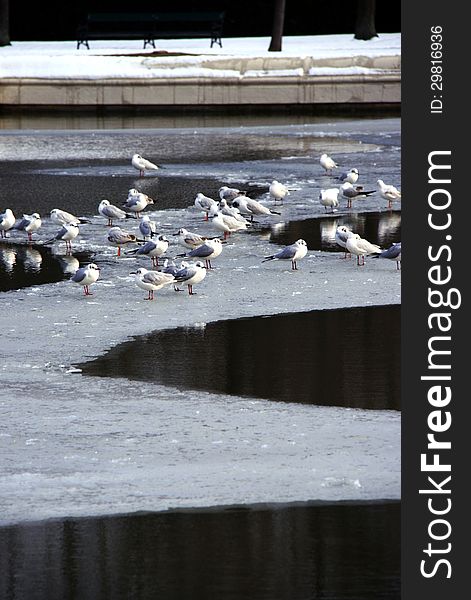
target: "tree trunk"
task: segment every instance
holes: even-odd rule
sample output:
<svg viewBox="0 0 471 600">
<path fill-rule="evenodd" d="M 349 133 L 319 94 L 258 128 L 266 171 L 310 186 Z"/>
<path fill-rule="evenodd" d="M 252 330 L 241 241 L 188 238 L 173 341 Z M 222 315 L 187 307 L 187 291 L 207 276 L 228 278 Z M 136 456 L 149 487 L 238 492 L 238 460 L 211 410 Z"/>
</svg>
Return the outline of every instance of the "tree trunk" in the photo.
<svg viewBox="0 0 471 600">
<path fill-rule="evenodd" d="M 0 46 L 10 45 L 9 20 L 9 0 L 0 0 Z"/>
<path fill-rule="evenodd" d="M 375 16 L 376 0 L 358 0 L 357 9 L 357 13 L 354 38 L 361 40 L 369 40 L 377 36 L 375 24 Z"/>
<path fill-rule="evenodd" d="M 282 39 L 283 33 L 285 12 L 285 8 L 286 0 L 275 0 L 274 15 L 272 30 L 271 42 L 268 51 L 281 51 L 282 47 Z"/>
</svg>

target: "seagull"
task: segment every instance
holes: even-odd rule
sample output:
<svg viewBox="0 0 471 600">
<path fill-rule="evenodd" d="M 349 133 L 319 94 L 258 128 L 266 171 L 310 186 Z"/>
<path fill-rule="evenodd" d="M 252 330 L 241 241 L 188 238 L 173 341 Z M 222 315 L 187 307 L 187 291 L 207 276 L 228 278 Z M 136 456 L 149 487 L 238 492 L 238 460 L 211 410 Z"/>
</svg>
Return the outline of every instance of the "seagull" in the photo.
<svg viewBox="0 0 471 600">
<path fill-rule="evenodd" d="M 302 238 L 292 244 L 287 246 L 275 254 L 270 256 L 265 257 L 262 262 L 278 259 L 279 260 L 291 260 L 291 265 L 293 270 L 297 270 L 297 261 L 303 258 L 307 253 L 308 248 L 306 243 Z"/>
<path fill-rule="evenodd" d="M 55 208 L 50 211 L 50 217 L 52 221 L 59 225 L 64 225 L 72 223 L 90 223 L 90 220 L 88 219 L 76 217 L 76 216 L 66 211 L 56 208 Z"/>
<path fill-rule="evenodd" d="M 0 238 L 6 238 L 7 234 L 6 232 L 14 226 L 16 220 L 14 215 L 11 209 L 7 208 L 4 212 L 0 214 Z"/>
<path fill-rule="evenodd" d="M 116 226 L 117 227 L 113 227 L 109 230 L 107 239 L 110 244 L 117 246 L 118 250 L 117 256 L 121 256 L 121 247 L 128 243 L 133 243 L 139 241 L 135 235 L 127 232 Z"/>
<path fill-rule="evenodd" d="M 358 186 L 354 188 L 350 182 L 345 182 L 340 188 L 342 194 L 347 200 L 347 208 L 352 208 L 352 200 L 358 197 L 362 196 L 366 197 L 370 194 L 375 193 L 375 190 L 368 191 L 364 191 L 362 186 Z"/>
<path fill-rule="evenodd" d="M 148 296 L 145 300 L 154 300 L 154 292 L 174 282 L 175 278 L 172 274 L 159 271 L 149 271 L 144 268 L 140 268 L 135 272 L 131 272 L 136 276 L 135 280 L 137 285 L 142 289 L 148 291 Z"/>
<path fill-rule="evenodd" d="M 128 193 L 128 197 L 123 205 L 126 209 L 138 215 L 150 204 L 154 204 L 154 200 L 145 194 L 136 190 L 138 189 L 131 188 Z"/>
<path fill-rule="evenodd" d="M 113 220 L 130 218 L 131 216 L 120 208 L 110 203 L 109 200 L 104 199 L 99 203 L 98 210 L 99 214 L 103 216 L 108 219 L 108 226 L 113 227 Z"/>
<path fill-rule="evenodd" d="M 232 206 L 238 209 L 243 215 L 247 215 L 251 217 L 251 221 L 253 222 L 253 217 L 256 215 L 268 215 L 273 214 L 280 215 L 281 213 L 270 209 L 259 202 L 250 198 L 246 196 L 241 196 L 232 202 Z"/>
<path fill-rule="evenodd" d="M 195 248 L 188 253 L 187 254 L 177 255 L 179 257 L 183 257 L 200 258 L 205 259 L 205 265 L 207 269 L 212 269 L 211 260 L 218 257 L 222 251 L 222 241 L 218 238 L 213 239 L 207 239 L 204 244 Z"/>
<path fill-rule="evenodd" d="M 401 242 L 397 242 L 392 244 L 389 248 L 377 254 L 373 254 L 373 258 L 383 258 L 397 261 L 396 262 L 396 269 L 399 270 L 401 269 Z"/>
<path fill-rule="evenodd" d="M 131 163 L 134 168 L 139 171 L 140 178 L 144 176 L 146 170 L 157 170 L 161 167 L 155 164 L 144 158 L 138 154 L 134 154 L 131 159 Z"/>
<path fill-rule="evenodd" d="M 206 274 L 206 268 L 200 260 L 194 264 L 189 265 L 177 272 L 175 276 L 175 280 L 180 283 L 185 283 L 187 286 L 189 295 L 194 295 L 193 289 L 193 285 L 201 282 L 205 278 Z"/>
<path fill-rule="evenodd" d="M 17 223 L 13 227 L 13 229 L 21 230 L 27 232 L 29 241 L 32 241 L 32 233 L 36 231 L 41 227 L 42 223 L 39 213 L 33 213 L 32 215 L 28 215 L 24 214 L 22 219 Z"/>
<path fill-rule="evenodd" d="M 205 243 L 207 239 L 206 237 L 203 237 L 198 234 L 188 231 L 184 228 L 180 228 L 178 232 L 172 235 L 179 236 L 179 240 L 180 244 L 189 249 L 193 249 Z"/>
<path fill-rule="evenodd" d="M 167 251 L 169 244 L 169 240 L 163 235 L 159 235 L 155 241 L 147 241 L 144 245 L 139 247 L 139 248 L 128 251 L 126 254 L 133 254 L 137 256 L 146 256 L 150 257 L 152 261 L 152 265 L 155 267 L 159 267 L 159 257 L 163 255 Z"/>
<path fill-rule="evenodd" d="M 348 238 L 349 234 L 354 233 L 346 226 L 342 225 L 337 227 L 335 234 L 335 240 L 337 244 L 345 250 L 344 259 L 346 259 L 348 254 L 351 258 L 351 256 L 347 249 L 346 242 Z"/>
<path fill-rule="evenodd" d="M 321 189 L 319 195 L 319 199 L 320 203 L 324 206 L 326 212 L 328 207 L 331 207 L 331 212 L 334 212 L 334 207 L 337 207 L 339 203 L 338 196 L 340 192 L 340 188 L 331 188 L 327 189 Z"/>
<path fill-rule="evenodd" d="M 224 240 L 232 233 L 243 230 L 247 229 L 247 222 L 241 222 L 234 217 L 227 215 L 225 215 L 217 210 L 214 214 L 210 214 L 212 219 L 212 223 L 217 230 L 224 232 Z"/>
<path fill-rule="evenodd" d="M 354 168 L 353 168 L 346 172 L 343 173 L 335 179 L 339 180 L 344 183 L 347 182 L 354 184 L 356 183 L 359 177 L 359 173 L 358 169 Z"/>
<path fill-rule="evenodd" d="M 66 252 L 72 252 L 72 247 L 71 242 L 78 236 L 79 232 L 79 223 L 69 223 L 64 225 L 55 236 L 49 240 L 45 241 L 44 244 L 48 244 L 58 240 L 59 241 L 64 241 L 66 245 Z"/>
<path fill-rule="evenodd" d="M 139 226 L 139 230 L 144 239 L 154 237 L 156 234 L 156 225 L 155 221 L 151 221 L 148 215 L 144 215 L 141 219 Z"/>
<path fill-rule="evenodd" d="M 357 255 L 357 265 L 362 267 L 365 263 L 365 255 L 380 253 L 382 252 L 382 249 L 378 246 L 369 242 L 368 240 L 361 238 L 360 234 L 355 234 L 351 231 L 347 238 L 346 245 L 347 250 L 351 253 Z M 362 261 L 359 259 L 362 258 Z"/>
<path fill-rule="evenodd" d="M 326 174 L 331 175 L 332 173 L 332 169 L 336 168 L 338 166 L 334 160 L 329 156 L 325 153 L 320 156 L 319 162 L 326 172 Z"/>
<path fill-rule="evenodd" d="M 89 286 L 97 281 L 99 277 L 99 269 L 97 265 L 93 263 L 89 263 L 86 267 L 79 268 L 71 278 L 72 281 L 83 286 L 84 290 L 84 295 L 92 295 L 89 290 Z"/>
<path fill-rule="evenodd" d="M 244 195 L 246 193 L 236 188 L 230 188 L 226 186 L 222 186 L 218 191 L 219 196 L 221 200 L 225 200 L 229 202 L 231 202 L 240 195 Z"/>
<path fill-rule="evenodd" d="M 229 206 L 226 200 L 222 198 L 218 204 L 219 210 L 223 215 L 230 216 L 242 223 L 249 224 L 246 218 L 240 213 L 239 209 L 233 206 Z"/>
<path fill-rule="evenodd" d="M 379 179 L 377 181 L 379 194 L 380 194 L 382 198 L 388 200 L 388 208 L 392 208 L 392 201 L 401 199 L 401 192 L 397 188 L 392 185 L 385 184 L 383 180 Z"/>
<path fill-rule="evenodd" d="M 289 191 L 287 187 L 275 180 L 269 185 L 269 194 L 274 198 L 275 204 L 278 199 L 282 203 L 286 195 L 289 195 Z"/>
<path fill-rule="evenodd" d="M 198 193 L 194 201 L 194 205 L 198 208 L 205 212 L 205 216 L 204 220 L 208 221 L 208 213 L 212 210 L 217 210 L 217 202 L 213 199 L 208 197 L 201 193 Z"/>
</svg>

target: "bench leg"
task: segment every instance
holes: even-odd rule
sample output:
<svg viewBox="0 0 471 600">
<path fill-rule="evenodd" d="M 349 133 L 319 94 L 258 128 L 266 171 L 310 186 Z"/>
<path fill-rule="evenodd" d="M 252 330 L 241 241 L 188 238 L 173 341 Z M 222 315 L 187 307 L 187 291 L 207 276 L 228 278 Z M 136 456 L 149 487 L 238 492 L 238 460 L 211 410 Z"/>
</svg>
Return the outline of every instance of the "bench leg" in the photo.
<svg viewBox="0 0 471 600">
<path fill-rule="evenodd" d="M 145 41 L 144 39 L 144 44 L 143 48 L 145 49 L 147 45 L 147 44 L 152 45 L 152 46 L 155 50 L 155 40 L 153 39 L 146 39 Z"/>
<path fill-rule="evenodd" d="M 215 43 L 219 45 L 222 49 L 222 42 L 221 38 L 212 38 L 211 41 L 210 47 L 212 48 Z"/>
</svg>

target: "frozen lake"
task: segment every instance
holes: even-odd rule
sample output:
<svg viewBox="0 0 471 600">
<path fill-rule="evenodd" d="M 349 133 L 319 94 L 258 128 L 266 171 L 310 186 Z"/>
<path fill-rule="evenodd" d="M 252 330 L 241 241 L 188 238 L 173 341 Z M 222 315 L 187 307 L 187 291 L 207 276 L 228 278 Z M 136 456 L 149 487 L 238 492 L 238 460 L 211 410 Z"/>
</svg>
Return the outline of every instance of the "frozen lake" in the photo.
<svg viewBox="0 0 471 600">
<path fill-rule="evenodd" d="M 36 211 L 44 218 L 31 246 L 20 231 L 0 243 L 0 280 L 5 291 L 0 293 L 2 391 L 0 433 L 0 518 L 5 532 L 47 520 L 209 507 L 319 501 L 364 503 L 400 499 L 400 416 L 395 403 L 383 405 L 373 396 L 365 409 L 345 401 L 326 406 L 269 400 L 271 394 L 233 392 L 210 386 L 214 364 L 203 340 L 200 351 L 191 355 L 191 376 L 184 352 L 178 361 L 162 354 L 165 371 L 177 370 L 175 381 L 129 379 L 125 369 L 114 370 L 111 377 L 97 377 L 77 371 L 78 364 L 95 359 L 137 336 L 179 335 L 179 331 L 201 332 L 243 318 L 345 310 L 346 340 L 358 326 L 356 309 L 380 307 L 393 311 L 401 301 L 400 274 L 393 262 L 367 258 L 364 268 L 343 257 L 332 239 L 338 224 L 345 224 L 383 247 L 400 239 L 400 203 L 390 210 L 376 193 L 347 209 L 343 201 L 334 215 L 327 215 L 318 201 L 319 189 L 339 185 L 335 178 L 324 175 L 317 159 L 327 151 L 346 169 L 355 166 L 366 189 L 375 189 L 378 177 L 400 186 L 400 120 L 391 118 L 255 125 L 111 130 L 29 130 L 0 132 L 0 178 L 9 195 L 0 208 L 11 207 L 17 216 Z M 207 236 L 219 234 L 192 205 L 197 191 L 215 197 L 221 185 L 237 186 L 273 208 L 267 192 L 273 178 L 291 188 L 278 216 L 262 218 L 252 231 L 232 235 L 194 297 L 168 289 L 157 292 L 155 302 L 147 302 L 130 272 L 151 262 L 124 254 L 120 259 L 106 241 L 108 227 L 96 209 L 103 197 L 120 206 L 132 186 L 157 200 L 146 212 L 172 241 L 167 255 L 172 259 L 183 250 L 172 235 L 180 226 Z M 339 377 L 334 365 L 345 354 L 353 364 L 361 353 L 363 386 L 368 391 L 368 340 L 377 338 L 398 347 L 398 319 L 368 320 L 370 338 L 357 330 L 355 342 L 344 347 L 341 328 L 331 340 L 327 327 L 312 351 L 332 354 L 329 375 L 325 373 L 324 386 Z M 65 256 L 62 243 L 47 251 L 41 244 L 59 229 L 46 215 L 57 207 L 91 219 L 74 243 L 73 256 Z M 263 257 L 302 236 L 308 241 L 309 251 L 296 272 L 281 262 L 261 263 Z M 102 270 L 89 298 L 67 279 L 75 267 L 91 260 Z M 130 165 L 130 156 L 137 151 L 165 167 L 140 179 Z M 294 324 L 290 335 L 275 341 L 288 346 L 309 344 L 308 329 Z M 153 358 L 130 344 L 131 361 L 123 354 L 120 360 L 143 368 Z M 224 360 L 230 360 L 229 346 L 238 342 L 222 334 L 219 343 Z M 129 219 L 122 226 L 135 234 L 138 222 Z M 389 369 L 397 374 L 399 357 L 395 350 Z M 287 387 L 296 370 L 290 367 L 283 379 Z M 343 390 L 344 401 L 355 389 Z M 245 360 L 243 343 L 238 351 Z"/>
</svg>

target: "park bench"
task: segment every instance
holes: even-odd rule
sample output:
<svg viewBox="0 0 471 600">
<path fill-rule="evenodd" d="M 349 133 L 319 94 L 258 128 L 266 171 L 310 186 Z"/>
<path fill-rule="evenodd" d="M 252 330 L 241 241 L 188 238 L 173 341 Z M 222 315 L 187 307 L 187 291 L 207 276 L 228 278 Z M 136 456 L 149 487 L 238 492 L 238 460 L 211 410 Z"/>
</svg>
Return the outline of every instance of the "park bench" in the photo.
<svg viewBox="0 0 471 600">
<path fill-rule="evenodd" d="M 154 12 L 152 13 L 89 13 L 85 22 L 79 25 L 77 29 L 77 50 L 82 44 L 89 49 L 89 40 L 100 40 L 143 39 L 145 49 L 148 44 L 155 48 L 155 39 L 210 38 L 210 48 L 216 43 L 222 48 L 221 40 L 224 12 Z"/>
</svg>

